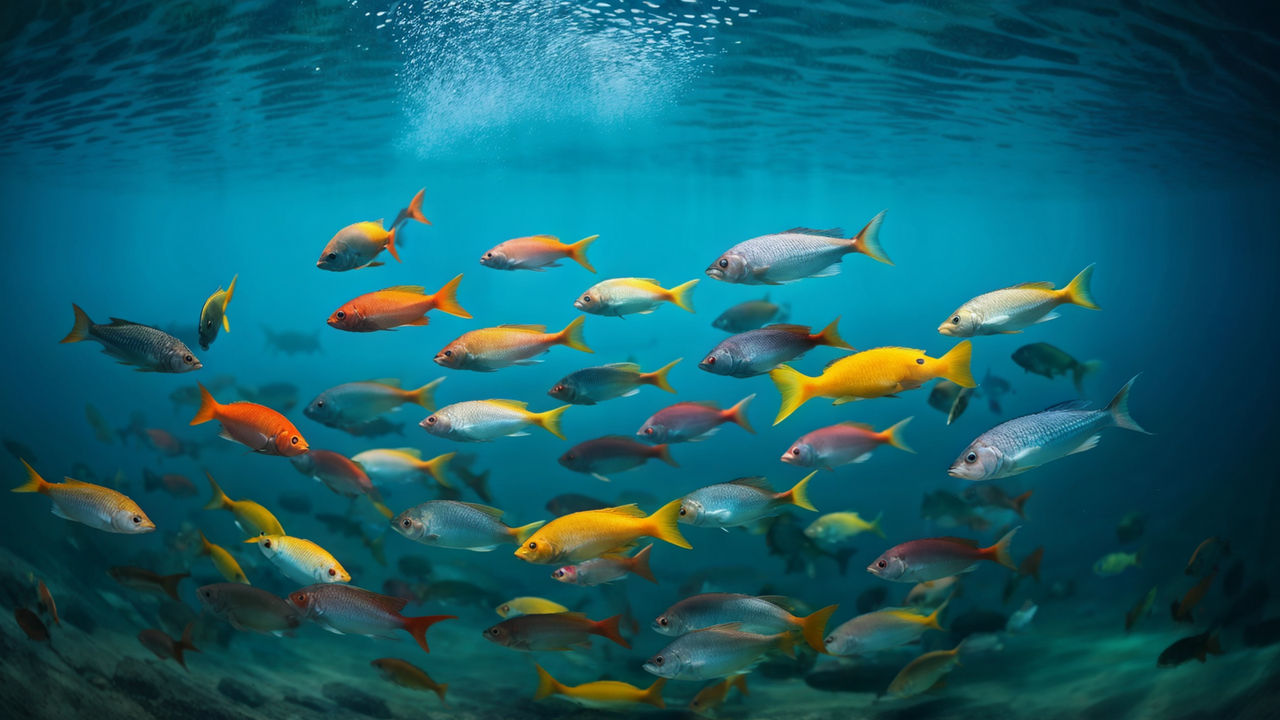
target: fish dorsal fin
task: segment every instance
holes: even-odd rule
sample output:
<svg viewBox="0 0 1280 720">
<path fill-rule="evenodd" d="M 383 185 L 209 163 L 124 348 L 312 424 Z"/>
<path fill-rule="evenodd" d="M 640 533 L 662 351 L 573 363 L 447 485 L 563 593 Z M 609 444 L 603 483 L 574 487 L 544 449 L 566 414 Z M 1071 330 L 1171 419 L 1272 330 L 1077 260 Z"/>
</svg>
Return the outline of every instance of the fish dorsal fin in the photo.
<svg viewBox="0 0 1280 720">
<path fill-rule="evenodd" d="M 1078 399 L 1076 400 L 1070 400 L 1058 403 L 1046 408 L 1044 412 L 1053 411 L 1076 410 L 1081 410 L 1088 409 L 1091 405 L 1090 401 Z"/>
<path fill-rule="evenodd" d="M 772 492 L 772 488 L 769 483 L 767 478 L 763 476 L 749 476 L 737 478 L 725 484 L 729 484 L 755 488 Z"/>
<path fill-rule="evenodd" d="M 631 362 L 619 362 L 617 363 L 611 363 L 604 365 L 604 367 L 634 371 L 639 372 L 641 367 L 637 363 Z"/>
<path fill-rule="evenodd" d="M 538 324 L 503 324 L 496 327 L 504 329 L 531 332 L 546 333 L 546 326 Z"/>
<path fill-rule="evenodd" d="M 685 401 L 676 405 L 693 406 L 714 410 L 720 410 L 719 406 L 715 402 L 709 401 Z"/>
<path fill-rule="evenodd" d="M 979 548 L 979 543 L 975 540 L 964 538 L 949 536 L 934 538 L 936 540 L 944 541 L 962 545 L 973 548 Z"/>
<path fill-rule="evenodd" d="M 382 292 L 399 292 L 420 295 L 426 295 L 426 290 L 424 286 L 416 285 L 398 285 L 389 287 L 383 289 Z"/>
<path fill-rule="evenodd" d="M 794 227 L 783 232 L 785 233 L 811 235 L 832 238 L 839 238 L 843 239 L 844 235 L 843 229 L 838 227 L 827 229 L 817 229 L 805 227 Z"/>
<path fill-rule="evenodd" d="M 776 595 L 760 595 L 755 598 L 767 602 L 790 613 L 795 605 L 796 601 L 792 598 L 786 596 Z"/>
<path fill-rule="evenodd" d="M 812 331 L 811 327 L 803 325 L 797 324 L 777 323 L 768 325 L 764 329 L 785 332 L 800 335 L 810 335 Z"/>
<path fill-rule="evenodd" d="M 701 631 L 718 631 L 735 632 L 740 630 L 743 624 L 740 620 L 735 622 L 723 623 L 706 627 Z"/>
<path fill-rule="evenodd" d="M 844 355 L 833 358 L 826 363 L 823 368 L 825 370 L 831 367 L 840 361 L 853 356 L 851 355 Z"/>
<path fill-rule="evenodd" d="M 844 421 L 838 424 L 841 426 L 850 427 L 869 431 L 873 430 L 873 426 L 867 423 L 852 421 Z"/>
<path fill-rule="evenodd" d="M 404 447 L 402 448 L 393 448 L 392 451 L 406 454 L 421 460 L 422 453 L 419 449 L 410 447 Z"/>
<path fill-rule="evenodd" d="M 73 478 L 64 476 L 62 485 L 77 486 L 88 486 L 93 484 Z"/>
<path fill-rule="evenodd" d="M 645 517 L 648 515 L 637 505 L 633 503 L 632 504 L 586 511 L 585 512 L 609 514 L 627 517 Z"/>
<path fill-rule="evenodd" d="M 401 386 L 401 380 L 398 378 L 374 378 L 366 381 L 366 382 L 383 385 L 391 387 L 400 388 Z"/>
<path fill-rule="evenodd" d="M 525 410 L 527 407 L 527 402 L 508 399 L 490 399 L 485 402 L 495 405 L 512 409 Z"/>
<path fill-rule="evenodd" d="M 1017 284 L 1010 288 L 1025 289 L 1051 290 L 1055 289 L 1055 285 L 1053 282 L 1043 281 L 1036 281 Z"/>
<path fill-rule="evenodd" d="M 456 501 L 463 505 L 483 513 L 496 520 L 500 518 L 504 515 L 504 511 L 493 507 L 481 504 L 468 502 Z"/>
<path fill-rule="evenodd" d="M 648 278 L 635 277 L 631 278 L 622 278 L 625 280 L 630 280 L 641 283 L 646 283 L 661 287 L 659 281 L 654 278 Z"/>
<path fill-rule="evenodd" d="M 560 242 L 558 237 L 556 236 L 545 234 L 539 234 L 537 235 L 527 236 L 531 239 L 547 240 L 548 241 Z"/>
<path fill-rule="evenodd" d="M 110 326 L 120 327 L 131 326 L 135 326 L 146 327 L 156 329 L 152 326 L 123 319 L 115 317 L 110 317 Z"/>
</svg>

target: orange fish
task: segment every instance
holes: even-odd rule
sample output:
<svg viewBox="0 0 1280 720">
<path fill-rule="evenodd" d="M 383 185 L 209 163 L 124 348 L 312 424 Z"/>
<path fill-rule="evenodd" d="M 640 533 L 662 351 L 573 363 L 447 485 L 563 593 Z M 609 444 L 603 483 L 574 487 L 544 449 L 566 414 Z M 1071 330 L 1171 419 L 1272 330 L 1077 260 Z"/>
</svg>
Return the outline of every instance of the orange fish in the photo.
<svg viewBox="0 0 1280 720">
<path fill-rule="evenodd" d="M 306 453 L 309 447 L 296 427 L 281 414 L 263 405 L 242 401 L 225 404 L 219 404 L 202 384 L 197 383 L 201 394 L 201 406 L 189 425 L 196 425 L 213 420 L 219 421 L 223 425 L 220 435 L 226 439 L 242 444 L 254 451 L 264 454 L 291 457 Z"/>
<path fill-rule="evenodd" d="M 56 625 L 60 626 L 60 621 L 55 602 L 49 590 L 43 580 L 39 580 L 37 587 L 39 602 L 42 607 L 50 614 Z"/>
<path fill-rule="evenodd" d="M 525 325 L 511 324 L 469 331 L 453 341 L 440 351 L 434 358 L 436 363 L 446 368 L 473 370 L 487 372 L 518 364 L 526 365 L 541 362 L 530 358 L 549 351 L 554 345 L 564 345 L 580 351 L 590 353 L 594 352 L 586 343 L 582 332 L 583 318 L 578 316 L 560 332 L 547 333 L 545 325 Z"/>
<path fill-rule="evenodd" d="M 546 235 L 535 235 L 505 241 L 485 253 L 480 260 L 481 265 L 495 269 L 506 270 L 531 270 L 541 272 L 547 267 L 559 267 L 558 260 L 565 258 L 572 259 L 591 272 L 597 272 L 587 259 L 586 254 L 587 247 L 597 239 L 598 235 L 590 236 L 571 244 L 562 243 L 557 237 Z"/>
<path fill-rule="evenodd" d="M 397 228 L 411 219 L 424 224 L 431 225 L 430 221 L 424 216 L 421 208 L 425 192 L 425 188 L 418 191 L 411 200 L 408 206 L 400 210 L 392 225 L 393 229 Z"/>
<path fill-rule="evenodd" d="M 428 324 L 427 312 L 434 309 L 463 318 L 472 318 L 470 314 L 457 303 L 456 290 L 463 275 L 458 275 L 433 294 L 427 294 L 424 287 L 407 285 L 395 286 L 362 295 L 344 304 L 329 317 L 327 322 L 331 327 L 352 332 L 368 332 L 393 329 L 403 325 L 424 326 Z"/>
</svg>

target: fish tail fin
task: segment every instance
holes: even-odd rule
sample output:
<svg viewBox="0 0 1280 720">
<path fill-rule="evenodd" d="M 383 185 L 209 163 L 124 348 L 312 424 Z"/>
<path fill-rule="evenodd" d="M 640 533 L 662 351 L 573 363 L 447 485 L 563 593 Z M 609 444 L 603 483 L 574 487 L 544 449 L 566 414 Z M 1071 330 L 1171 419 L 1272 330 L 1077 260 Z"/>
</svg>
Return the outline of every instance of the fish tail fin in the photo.
<svg viewBox="0 0 1280 720">
<path fill-rule="evenodd" d="M 402 262 L 395 243 L 397 231 L 397 228 L 394 227 L 388 232 L 386 248 L 389 252 L 396 260 L 398 262 Z"/>
<path fill-rule="evenodd" d="M 888 539 L 882 528 L 881 524 L 883 517 L 883 511 L 880 511 L 870 524 L 870 531 L 883 539 Z"/>
<path fill-rule="evenodd" d="M 826 627 L 831 617 L 838 608 L 838 605 L 829 605 L 801 619 L 801 633 L 807 643 L 820 654 L 827 654 L 824 641 Z"/>
<path fill-rule="evenodd" d="M 726 420 L 737 424 L 750 433 L 755 434 L 753 427 L 750 424 L 746 414 L 746 410 L 750 402 L 757 396 L 753 393 L 739 401 L 733 406 L 726 411 Z"/>
<path fill-rule="evenodd" d="M 952 593 L 935 609 L 924 619 L 924 626 L 928 628 L 943 631 L 945 630 L 940 624 L 940 617 L 949 604 L 955 593 Z"/>
<path fill-rule="evenodd" d="M 546 521 L 536 521 L 522 526 L 511 528 L 511 532 L 516 545 L 522 545 L 536 530 L 544 525 Z"/>
<path fill-rule="evenodd" d="M 1007 533 L 994 545 L 982 550 L 986 558 L 1017 572 L 1018 568 L 1012 557 L 1011 550 L 1011 543 L 1013 538 L 1021 526 L 1012 529 Z"/>
<path fill-rule="evenodd" d="M 1025 505 L 1034 492 L 1030 490 L 1012 499 L 1015 512 L 1021 517 L 1025 519 Z"/>
<path fill-rule="evenodd" d="M 164 592 L 176 601 L 181 601 L 178 592 L 178 587 L 182 579 L 189 577 L 190 573 L 185 572 L 160 577 L 159 582 Z"/>
<path fill-rule="evenodd" d="M 431 224 L 422 212 L 422 204 L 425 192 L 425 187 L 417 192 L 403 212 L 405 217 L 427 225 Z M 443 694 L 441 696 L 443 700 Z"/>
<path fill-rule="evenodd" d="M 682 358 L 679 358 L 656 370 L 650 373 L 642 373 L 639 378 L 640 382 L 653 385 L 665 391 L 675 394 L 676 390 L 670 385 L 668 378 L 669 373 L 674 366 L 681 362 Z"/>
<path fill-rule="evenodd" d="M 541 427 L 562 440 L 566 439 L 561 427 L 562 418 L 561 417 L 564 413 L 571 405 L 564 405 L 554 409 L 540 413 L 531 413 L 531 419 L 533 423 Z"/>
<path fill-rule="evenodd" d="M 775 384 L 781 396 L 780 408 L 773 424 L 777 425 L 801 406 L 811 397 L 811 378 L 806 376 L 787 365 L 780 365 L 769 372 L 769 377 Z"/>
<path fill-rule="evenodd" d="M 218 404 L 209 391 L 204 387 L 202 383 L 197 382 L 201 397 L 199 409 L 188 425 L 197 425 L 215 419 Z"/>
<path fill-rule="evenodd" d="M 653 537 L 685 549 L 692 549 L 691 544 L 684 538 L 679 529 L 678 524 L 679 513 L 683 498 L 678 498 L 668 503 L 648 517 L 649 525 L 649 534 Z"/>
<path fill-rule="evenodd" d="M 443 312 L 462 318 L 472 318 L 473 316 L 460 305 L 457 299 L 457 288 L 464 274 L 458 274 L 438 290 L 432 297 L 435 308 Z"/>
<path fill-rule="evenodd" d="M 1133 376 L 1117 393 L 1107 406 L 1106 411 L 1111 415 L 1114 426 L 1146 434 L 1151 434 L 1139 425 L 1130 415 L 1128 404 L 1131 387 L 1136 380 L 1138 376 Z"/>
<path fill-rule="evenodd" d="M 906 444 L 902 437 L 902 430 L 913 418 L 913 416 L 902 420 L 883 431 L 881 434 L 885 442 L 898 449 L 915 454 L 914 450 Z"/>
<path fill-rule="evenodd" d="M 225 293 L 222 304 L 222 322 L 224 331 L 229 333 L 229 322 L 226 314 L 227 308 L 234 294 L 239 274 L 235 274 Z"/>
<path fill-rule="evenodd" d="M 202 651 L 194 645 L 193 636 L 194 620 L 185 626 L 180 640 L 175 645 L 175 655 L 180 664 L 185 668 L 185 663 L 182 661 L 183 651 L 198 652 Z"/>
<path fill-rule="evenodd" d="M 450 619 L 456 619 L 456 616 L 450 615 L 429 615 L 431 616 L 407 617 L 404 618 L 404 629 L 409 632 L 425 652 L 430 652 L 426 638 L 426 632 L 433 625 L 439 622 Z"/>
<path fill-rule="evenodd" d="M 45 493 L 51 485 L 40 476 L 25 459 L 20 459 L 26 471 L 28 478 L 26 482 L 12 489 L 11 492 L 24 493 Z"/>
<path fill-rule="evenodd" d="M 535 700 L 544 698 L 552 695 L 561 693 L 565 687 L 560 683 L 543 668 L 539 664 L 535 663 L 535 668 L 538 675 L 538 685 L 534 695 Z"/>
<path fill-rule="evenodd" d="M 943 378 L 963 387 L 972 388 L 977 386 L 971 372 L 970 366 L 972 355 L 972 342 L 964 339 L 939 359 L 940 369 L 939 375 Z"/>
<path fill-rule="evenodd" d="M 650 553 L 653 545 L 649 544 L 644 547 L 634 556 L 630 560 L 630 572 L 656 584 L 658 582 L 652 572 L 650 564 Z"/>
<path fill-rule="evenodd" d="M 622 616 L 618 614 L 595 623 L 593 632 L 614 642 L 630 650 L 631 646 L 626 639 L 622 637 L 620 630 L 620 623 Z"/>
<path fill-rule="evenodd" d="M 1063 301 L 1090 309 L 1096 310 L 1100 309 L 1093 297 L 1090 285 L 1095 265 L 1090 264 L 1071 280 L 1069 284 L 1061 292 Z"/>
<path fill-rule="evenodd" d="M 1103 365 L 1102 361 L 1098 360 L 1091 360 L 1083 363 L 1077 363 L 1072 369 L 1074 384 L 1078 394 L 1083 395 L 1084 391 L 1083 382 L 1089 376 L 1097 372 Z"/>
<path fill-rule="evenodd" d="M 385 503 L 369 494 L 369 500 L 371 504 L 380 514 L 389 519 L 395 516 L 393 512 Z M 381 543 L 384 537 L 379 535 L 379 539 L 371 542 Z"/>
<path fill-rule="evenodd" d="M 692 300 L 692 293 L 694 288 L 700 281 L 700 279 L 694 279 L 674 287 L 667 291 L 671 302 L 677 306 L 691 313 L 695 312 Z"/>
<path fill-rule="evenodd" d="M 79 342 L 85 340 L 89 337 L 89 331 L 92 324 L 91 320 L 85 311 L 77 305 L 73 303 L 74 318 L 73 328 L 59 343 L 70 343 Z"/>
<path fill-rule="evenodd" d="M 673 467 L 679 467 L 679 465 L 673 458 L 670 452 L 670 444 L 659 444 L 661 445 L 654 446 L 652 451 L 657 458 L 669 465 Z"/>
<path fill-rule="evenodd" d="M 212 544 L 204 534 L 202 530 L 198 530 L 199 539 L 201 544 L 197 554 L 202 555 L 211 555 Z"/>
<path fill-rule="evenodd" d="M 585 316 L 579 316 L 572 321 L 561 331 L 557 335 L 556 342 L 577 350 L 588 353 L 595 353 L 586 343 L 582 328 L 585 321 Z"/>
<path fill-rule="evenodd" d="M 445 470 L 451 460 L 456 456 L 457 452 L 450 452 L 438 456 L 422 463 L 422 466 L 435 481 L 443 487 L 452 489 L 453 485 L 446 475 Z"/>
<path fill-rule="evenodd" d="M 587 249 L 592 243 L 598 239 L 599 235 L 591 235 L 567 246 L 566 250 L 567 256 L 591 272 L 595 273 L 596 269 L 589 263 L 586 253 Z"/>
<path fill-rule="evenodd" d="M 668 679 L 659 677 L 641 694 L 637 701 L 652 705 L 660 709 L 665 709 L 665 703 L 662 696 L 662 691 Z"/>
<path fill-rule="evenodd" d="M 203 509 L 210 510 L 227 509 L 231 507 L 231 501 L 212 476 L 207 470 L 206 475 L 210 485 L 212 494 L 210 499 L 206 504 Z"/>
<path fill-rule="evenodd" d="M 777 649 L 785 655 L 792 658 L 796 658 L 795 641 L 791 632 L 784 632 L 777 635 Z"/>
<path fill-rule="evenodd" d="M 736 675 L 727 682 L 730 688 L 736 686 L 741 694 L 745 696 L 749 695 L 749 692 L 746 679 L 748 675 L 742 674 L 744 675 Z"/>
<path fill-rule="evenodd" d="M 866 226 L 855 236 L 851 240 L 853 251 L 862 253 L 875 260 L 890 265 L 894 264 L 885 253 L 880 243 L 879 232 L 887 210 L 883 210 L 868 222 Z"/>
<path fill-rule="evenodd" d="M 410 397 L 410 401 L 428 410 L 435 410 L 437 406 L 434 399 L 434 390 L 443 381 L 443 377 L 429 382 L 418 388 L 411 391 Z"/>
<path fill-rule="evenodd" d="M 780 504 L 790 504 L 807 510 L 814 511 L 818 510 L 812 504 L 808 496 L 808 484 L 818 471 L 815 470 L 807 475 L 788 491 L 780 494 L 779 498 Z"/>
<path fill-rule="evenodd" d="M 837 317 L 812 338 L 815 344 L 852 350 L 855 349 L 845 341 L 839 334 L 838 329 L 838 324 L 841 318 Z"/>
</svg>

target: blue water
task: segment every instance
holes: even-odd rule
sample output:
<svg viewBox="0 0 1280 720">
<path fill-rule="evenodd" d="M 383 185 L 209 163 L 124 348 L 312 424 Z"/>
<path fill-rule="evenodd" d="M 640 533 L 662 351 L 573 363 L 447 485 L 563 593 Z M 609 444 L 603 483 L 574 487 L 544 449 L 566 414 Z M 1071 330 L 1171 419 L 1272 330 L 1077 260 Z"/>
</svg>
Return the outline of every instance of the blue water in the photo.
<svg viewBox="0 0 1280 720">
<path fill-rule="evenodd" d="M 405 555 L 428 557 L 441 579 L 462 578 L 499 596 L 542 595 L 601 618 L 623 608 L 614 591 L 564 586 L 503 550 L 482 555 L 422 547 L 387 531 L 385 567 L 357 539 L 334 535 L 316 518 L 279 509 L 281 494 L 309 495 L 316 513 L 345 514 L 349 504 L 288 465 L 218 439 L 214 424 L 187 427 L 194 406 L 173 406 L 171 392 L 225 374 L 245 388 L 287 381 L 300 397 L 288 414 L 312 446 L 351 455 L 376 446 L 476 453 L 510 525 L 551 518 L 544 503 L 565 492 L 655 507 L 705 485 L 758 474 L 785 490 L 806 473 L 777 459 L 795 438 L 820 426 L 851 419 L 882 428 L 910 415 L 909 454 L 882 447 L 868 462 L 815 476 L 810 496 L 821 512 L 884 513 L 886 540 L 862 534 L 845 575 L 828 558 L 797 574 L 756 533 L 685 528 L 694 550 L 654 547 L 655 586 L 633 577 L 620 585 L 641 628 L 633 647 L 535 657 L 568 685 L 609 677 L 647 686 L 641 663 L 667 642 L 647 628 L 691 574 L 740 567 L 710 590 L 787 595 L 848 620 L 862 591 L 884 583 L 862 569 L 890 545 L 932 535 L 966 534 L 988 545 L 1013 518 L 997 518 L 985 533 L 942 527 L 920 516 L 925 492 L 966 489 L 945 470 L 968 442 L 1000 421 L 1075 397 L 1069 381 L 1025 374 L 1009 354 L 1038 340 L 1106 364 L 1085 386 L 1099 406 L 1136 374 L 1130 410 L 1151 436 L 1110 429 L 1096 449 L 997 483 L 1012 495 L 1033 490 L 1014 555 L 1044 546 L 1043 583 L 1028 581 L 1005 603 L 1006 570 L 985 566 L 967 579 L 950 617 L 978 609 L 1007 614 L 1029 599 L 1041 606 L 1028 634 L 1006 638 L 1006 652 L 967 660 L 941 692 L 901 702 L 753 674 L 753 695 L 726 710 L 733 717 L 909 717 L 1018 716 L 1169 717 L 1274 710 L 1276 654 L 1245 645 L 1246 627 L 1276 615 L 1274 600 L 1238 620 L 1219 576 L 1191 625 L 1174 625 L 1167 607 L 1194 583 L 1182 567 L 1204 537 L 1228 536 L 1249 592 L 1276 585 L 1276 474 L 1272 466 L 1277 245 L 1276 17 L 1208 4 L 941 5 L 932 3 L 485 2 L 125 3 L 85 7 L 20 1 L 0 13 L 0 207 L 8 226 L 1 299 L 8 312 L 0 436 L 27 445 L 39 472 L 54 480 L 81 463 L 109 486 L 117 470 L 159 531 L 136 537 L 101 534 L 48 515 L 45 497 L 11 495 L 0 530 L 8 560 L 7 605 L 35 607 L 26 567 L 96 627 L 53 628 L 53 647 L 74 659 L 64 664 L 5 620 L 11 685 L 45 662 L 46 673 L 105 678 L 104 688 L 65 684 L 8 698 L 16 717 L 59 717 L 91 702 L 132 717 L 166 717 L 179 706 L 133 701 L 115 663 L 132 656 L 227 716 L 292 717 L 357 712 L 339 704 L 320 711 L 282 699 L 288 687 L 319 697 L 321 677 L 336 675 L 385 699 L 396 716 L 558 716 L 571 706 L 551 699 L 530 710 L 535 677 L 527 655 L 489 644 L 479 633 L 498 619 L 487 607 L 432 599 L 405 612 L 460 615 L 432 630 L 430 656 L 409 643 L 336 636 L 306 626 L 297 638 L 225 637 L 188 659 L 192 676 L 153 657 L 132 636 L 157 621 L 157 601 L 117 586 L 103 572 L 112 564 L 194 574 L 183 599 L 197 612 L 194 585 L 218 580 L 208 561 L 174 549 L 176 533 L 195 526 L 239 557 L 252 583 L 283 595 L 296 588 L 241 541 L 229 515 L 202 510 L 207 469 L 234 498 L 253 498 L 274 511 L 290 534 L 318 541 L 340 559 L 359 586 L 379 591 Z M 697 361 L 727 335 L 710 324 L 728 306 L 764 295 L 790 305 L 790 321 L 821 327 L 839 315 L 842 336 L 858 349 L 901 344 L 938 356 L 956 343 L 934 329 L 969 297 L 1024 281 L 1066 281 L 1093 262 L 1099 313 L 1073 307 L 1021 334 L 975 338 L 973 368 L 1011 381 L 999 415 L 979 397 L 953 425 L 926 403 L 929 388 L 837 407 L 818 399 L 772 428 L 779 395 L 768 378 L 732 379 L 699 371 Z M 655 462 L 604 483 L 556 464 L 569 445 L 609 433 L 632 435 L 646 418 L 677 399 L 655 390 L 565 413 L 566 442 L 542 432 L 468 447 L 426 435 L 412 405 L 390 415 L 404 435 L 360 439 L 307 420 L 301 408 L 325 388 L 358 379 L 399 377 L 408 388 L 442 376 L 438 402 L 512 397 L 539 411 L 560 404 L 545 392 L 571 370 L 630 359 L 650 371 L 676 358 L 677 398 L 730 405 L 750 393 L 754 436 L 730 425 L 704 442 L 673 446 L 678 470 Z M 601 278 L 653 277 L 667 287 L 699 277 L 692 315 L 672 306 L 624 319 L 588 316 L 584 334 L 595 355 L 555 347 L 540 365 L 480 373 L 440 369 L 432 356 L 463 331 L 511 322 L 562 327 L 578 315 L 571 301 Z M 724 284 L 702 274 L 719 254 L 741 240 L 798 226 L 855 230 L 886 208 L 881 239 L 893 267 L 851 254 L 839 275 L 770 288 Z M 98 323 L 114 315 L 183 335 L 205 366 L 191 375 L 135 374 L 86 344 L 60 345 L 77 303 Z M 401 283 L 437 288 L 458 273 L 470 321 L 434 312 L 429 326 L 355 335 L 324 326 L 329 313 L 356 295 Z M 393 216 L 421 186 L 430 226 L 408 225 L 399 262 L 342 274 L 315 269 L 321 248 L 345 224 Z M 544 273 L 494 271 L 477 264 L 482 252 L 506 239 L 542 232 L 570 241 L 594 233 L 593 274 L 571 263 Z M 145 445 L 98 442 L 84 416 L 89 403 L 119 428 L 134 414 L 202 448 L 199 457 L 163 458 Z M 379 679 L 367 661 L 389 655 L 408 659 L 450 685 L 450 709 Z M 228 332 L 200 352 L 193 332 L 204 298 L 238 274 Z M 1158 670 L 1155 657 L 1177 639 L 1217 628 L 1227 654 Z M 195 499 L 143 491 L 142 470 L 186 474 L 201 490 Z M 318 354 L 273 351 L 263 328 L 319 334 Z M 259 686 L 268 704 L 248 709 L 215 689 L 224 676 Z M 1101 578 L 1090 569 L 1106 553 L 1141 549 L 1142 566 Z M 1125 636 L 1122 616 L 1152 585 L 1160 588 L 1152 617 Z M 1149 516 L 1142 540 L 1120 544 L 1115 523 L 1135 510 Z M 394 512 L 435 497 L 425 486 L 388 493 Z M 794 366 L 815 375 L 838 351 L 817 347 Z M 672 681 L 667 706 L 680 709 L 702 685 Z M 877 663 L 901 667 L 920 651 L 911 648 Z M 23 471 L 12 457 L 2 473 L 15 486 Z M 886 604 L 897 605 L 909 587 L 892 585 Z M 920 650 L 954 646 L 941 632 Z M 814 672 L 843 666 L 821 657 Z"/>
</svg>

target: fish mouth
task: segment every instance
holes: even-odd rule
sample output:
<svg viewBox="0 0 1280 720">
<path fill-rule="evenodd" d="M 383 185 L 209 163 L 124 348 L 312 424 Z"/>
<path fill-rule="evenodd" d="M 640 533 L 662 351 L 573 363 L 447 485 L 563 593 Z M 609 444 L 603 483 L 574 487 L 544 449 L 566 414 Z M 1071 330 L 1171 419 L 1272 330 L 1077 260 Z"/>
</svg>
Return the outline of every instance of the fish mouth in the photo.
<svg viewBox="0 0 1280 720">
<path fill-rule="evenodd" d="M 944 323 L 938 326 L 937 331 L 941 334 L 945 336 L 955 336 L 952 326 L 948 323 Z"/>
<path fill-rule="evenodd" d="M 953 466 L 948 469 L 948 475 L 955 478 L 966 479 L 967 477 L 963 472 L 961 468 L 957 466 Z"/>
<path fill-rule="evenodd" d="M 193 368 L 194 370 L 198 370 L 204 368 L 203 363 L 199 361 L 195 361 Z"/>
<path fill-rule="evenodd" d="M 642 669 L 649 673 L 659 677 L 667 677 L 661 672 L 661 668 L 652 662 L 647 662 L 643 664 Z"/>
<path fill-rule="evenodd" d="M 725 277 L 724 270 L 713 264 L 704 271 L 706 275 L 714 279 L 718 279 L 723 280 Z"/>
<path fill-rule="evenodd" d="M 870 573 L 874 575 L 879 575 L 879 570 L 874 563 L 868 566 L 867 566 L 866 570 Z"/>
<path fill-rule="evenodd" d="M 586 310 L 583 303 L 579 300 L 574 300 L 574 308 L 585 312 Z"/>
<path fill-rule="evenodd" d="M 783 453 L 780 458 L 781 461 L 788 464 L 797 464 L 790 452 L 789 451 Z"/>
</svg>

